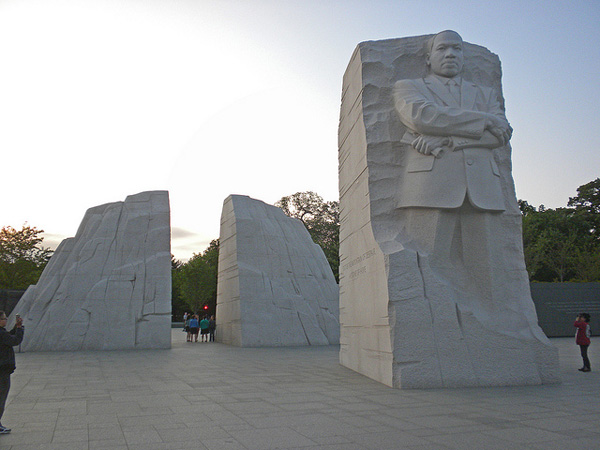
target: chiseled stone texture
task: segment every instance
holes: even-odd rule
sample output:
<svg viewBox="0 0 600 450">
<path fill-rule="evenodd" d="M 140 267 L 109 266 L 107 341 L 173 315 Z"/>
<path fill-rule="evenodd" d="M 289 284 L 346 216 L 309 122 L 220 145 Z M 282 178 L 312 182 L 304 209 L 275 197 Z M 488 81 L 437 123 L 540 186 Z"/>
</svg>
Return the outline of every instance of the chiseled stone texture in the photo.
<svg viewBox="0 0 600 450">
<path fill-rule="evenodd" d="M 169 197 L 167 191 L 151 191 L 128 196 L 124 202 L 111 203 L 91 208 L 87 211 L 75 237 L 66 239 L 57 248 L 37 284 L 29 288 L 15 308 L 10 319 L 14 322 L 14 314 L 21 313 L 26 329 L 22 348 L 27 351 L 62 351 L 171 348 L 171 274 Z"/>
<path fill-rule="evenodd" d="M 330 267 L 321 248 L 314 243 L 302 222 L 285 215 L 281 209 L 246 196 L 231 195 L 224 202 L 221 221 L 217 306 L 217 340 L 227 344 L 245 347 L 313 345 L 339 344 L 338 287 Z"/>
<path fill-rule="evenodd" d="M 445 281 L 431 271 L 427 257 L 402 245 L 398 237 L 405 232 L 403 218 L 406 210 L 397 208 L 398 187 L 404 164 L 402 137 L 405 129 L 395 112 L 392 91 L 395 81 L 402 79 L 414 79 L 426 76 L 425 43 L 430 36 L 364 42 L 358 45 L 344 75 L 339 133 L 340 215 L 340 362 L 345 366 L 390 386 L 404 389 L 419 388 L 520 385 L 558 382 L 558 354 L 536 323 L 537 317 L 531 297 L 523 256 L 520 212 L 517 204 L 511 172 L 510 145 L 493 150 L 499 170 L 506 210 L 498 215 L 491 236 L 498 240 L 504 265 L 491 268 L 495 278 L 485 280 L 495 293 L 502 292 L 501 300 L 493 302 L 494 314 L 477 307 L 478 301 L 465 305 Z M 501 94 L 501 71 L 498 57 L 482 47 L 464 42 L 465 64 L 462 76 L 478 84 L 494 88 Z M 464 294 L 472 301 L 472 291 Z M 425 228 L 420 238 L 427 239 Z"/>
</svg>

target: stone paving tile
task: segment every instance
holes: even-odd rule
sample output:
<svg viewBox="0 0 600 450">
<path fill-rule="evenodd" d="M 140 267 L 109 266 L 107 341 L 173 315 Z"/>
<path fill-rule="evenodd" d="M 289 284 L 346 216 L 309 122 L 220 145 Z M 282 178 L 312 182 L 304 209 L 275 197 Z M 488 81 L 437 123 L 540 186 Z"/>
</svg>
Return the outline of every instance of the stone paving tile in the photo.
<svg viewBox="0 0 600 450">
<path fill-rule="evenodd" d="M 290 428 L 280 427 L 274 428 L 256 430 L 240 431 L 233 437 L 248 450 L 265 450 L 287 448 L 299 448 L 314 445 L 313 441 Z"/>
<path fill-rule="evenodd" d="M 24 431 L 24 429 L 18 429 L 12 428 L 12 433 L 7 435 L 0 435 L 0 449 L 2 449 L 6 446 L 16 446 L 37 445 L 50 444 L 52 441 L 53 431 Z"/>
<path fill-rule="evenodd" d="M 203 439 L 202 443 L 206 449 L 211 450 L 246 450 L 246 448 L 232 437 L 228 438 L 220 439 Z"/>
<path fill-rule="evenodd" d="M 400 444 L 404 446 L 431 445 L 430 441 L 424 437 L 417 436 L 407 433 L 390 432 L 384 433 L 369 433 L 365 432 L 355 436 L 353 436 L 353 443 L 357 443 L 362 445 L 364 449 L 371 449 L 375 450 L 386 449 L 393 449 Z"/>
<path fill-rule="evenodd" d="M 40 414 L 40 413 L 57 411 L 63 415 L 77 415 L 86 414 L 87 410 L 87 400 L 67 401 L 57 401 L 59 400 L 45 401 L 42 400 L 37 402 L 32 411 L 34 415 Z"/>
<path fill-rule="evenodd" d="M 432 448 L 430 443 L 426 444 L 414 445 L 405 446 L 402 442 L 399 442 L 398 447 L 395 448 L 395 450 L 431 450 Z M 453 450 L 449 447 L 441 444 L 436 444 L 435 449 L 438 450 Z"/>
<path fill-rule="evenodd" d="M 546 442 L 550 442 L 562 439 L 564 437 L 556 432 L 530 427 L 521 426 L 521 427 L 510 428 L 503 430 L 497 430 L 485 432 L 484 434 L 494 439 L 500 439 L 521 445 L 535 443 Z"/>
<path fill-rule="evenodd" d="M 82 428 L 74 430 L 55 430 L 54 435 L 53 433 L 52 443 L 66 443 L 79 442 L 81 441 L 88 442 L 89 440 L 88 430 L 86 426 L 85 428 Z"/>
<path fill-rule="evenodd" d="M 156 414 L 152 415 L 148 415 L 128 416 L 119 417 L 119 423 L 122 429 L 125 430 L 134 429 L 140 426 L 146 426 L 166 424 L 171 428 L 172 425 L 175 425 L 178 418 L 171 414 Z"/>
<path fill-rule="evenodd" d="M 121 442 L 120 440 L 115 440 L 113 441 L 109 440 L 104 441 L 89 441 L 89 450 L 129 450 L 126 444 Z"/>
<path fill-rule="evenodd" d="M 436 404 L 425 406 L 421 406 L 405 407 L 399 406 L 395 408 L 385 408 L 385 414 L 400 420 L 411 422 L 416 422 L 414 421 L 421 417 L 442 416 L 452 417 L 457 414 L 456 409 L 452 409 L 444 406 L 436 407 Z"/>
<path fill-rule="evenodd" d="M 78 425 L 93 425 L 104 426 L 109 425 L 113 426 L 118 424 L 119 417 L 114 414 L 88 414 L 87 415 L 69 416 L 65 416 L 63 415 L 59 416 L 55 423 L 55 426 L 61 428 L 66 427 L 70 427 Z"/>
<path fill-rule="evenodd" d="M 559 385 L 518 387 L 421 390 L 404 391 L 391 389 L 339 365 L 337 347 L 242 349 L 219 344 L 191 345 L 184 342 L 185 334 L 174 330 L 172 350 L 112 352 L 38 353 L 17 354 L 17 369 L 3 422 L 13 428 L 13 434 L 0 436 L 0 450 L 111 450 L 296 449 L 495 450 L 555 450 L 573 447 L 598 450 L 600 414 L 600 372 L 579 373 L 579 352 L 572 339 L 554 339 L 561 356 L 563 383 Z M 600 360 L 600 349 L 590 347 L 592 362 Z"/>
<path fill-rule="evenodd" d="M 364 450 L 363 444 L 344 443 L 346 444 L 342 444 L 320 445 L 314 446 L 302 447 L 302 450 Z M 403 450 L 398 447 L 394 447 L 394 450 Z"/>
<path fill-rule="evenodd" d="M 588 450 L 598 450 L 600 447 L 598 439 L 589 438 L 585 435 L 581 435 L 576 438 L 558 440 L 550 442 L 532 443 L 531 448 L 535 450 L 563 450 L 567 449 Z"/>
<path fill-rule="evenodd" d="M 129 450 L 138 450 L 136 449 L 145 450 L 207 450 L 205 445 L 200 442 L 194 441 L 180 441 L 182 442 L 161 443 L 157 443 L 145 444 L 142 446 L 137 445 L 135 446 L 128 446 Z"/>
<path fill-rule="evenodd" d="M 421 424 L 408 422 L 386 414 L 385 410 L 382 414 L 378 414 L 374 417 L 372 417 L 372 420 L 383 425 L 391 427 L 395 429 L 406 431 L 425 429 Z"/>
<path fill-rule="evenodd" d="M 431 435 L 426 439 L 431 442 L 435 449 L 438 445 L 442 445 L 449 449 L 456 450 L 474 449 L 481 450 L 520 450 L 528 448 L 521 443 L 512 442 L 508 440 L 497 438 L 492 438 L 476 431 L 471 433 Z"/>
<path fill-rule="evenodd" d="M 38 423 L 32 420 L 28 420 L 23 423 L 24 424 L 14 429 L 27 429 L 28 432 L 35 432 L 39 431 L 43 432 L 50 433 L 56 428 L 56 422 L 48 422 Z"/>
<path fill-rule="evenodd" d="M 122 444 L 125 445 L 125 440 L 123 432 L 120 427 L 107 425 L 101 426 L 91 426 L 88 428 L 89 438 L 90 441 L 121 441 Z"/>
<path fill-rule="evenodd" d="M 245 422 L 239 422 L 241 423 L 231 424 L 220 424 L 220 426 L 223 430 L 228 431 L 230 435 L 234 435 L 237 431 L 246 431 L 252 429 L 254 429 L 251 425 Z"/>
<path fill-rule="evenodd" d="M 374 432 L 376 429 L 385 431 L 389 431 L 391 427 L 385 425 L 377 422 L 371 418 L 374 414 L 361 412 L 361 415 L 355 414 L 350 414 L 343 412 L 345 413 L 322 413 L 327 416 L 340 421 L 347 425 L 349 425 L 358 429 L 364 428 L 369 430 L 370 432 Z"/>
<path fill-rule="evenodd" d="M 465 419 L 447 414 L 436 414 L 434 415 L 421 415 L 413 417 L 407 417 L 404 419 L 406 422 L 413 423 L 417 425 L 429 428 L 465 427 L 474 426 L 475 422 L 471 420 Z"/>
<path fill-rule="evenodd" d="M 229 424 L 236 424 L 245 423 L 244 419 L 241 418 L 233 413 L 229 411 L 215 411 L 213 412 L 207 412 L 206 416 L 212 421 L 218 423 L 222 425 Z M 204 419 L 199 418 L 200 422 L 202 423 Z M 199 409 L 203 410 L 203 407 L 199 405 Z"/>
<path fill-rule="evenodd" d="M 594 430 L 574 430 L 556 431 L 563 436 L 563 438 L 570 439 L 574 441 L 583 437 L 587 439 L 594 440 L 597 442 L 600 442 L 600 429 L 597 425 Z"/>
<path fill-rule="evenodd" d="M 230 433 L 229 433 L 220 427 L 215 425 L 203 425 L 205 426 L 182 429 L 167 429 L 157 430 L 163 442 L 201 441 L 205 439 L 223 439 L 231 437 Z"/>
<path fill-rule="evenodd" d="M 97 415 L 118 414 L 119 416 L 134 415 L 134 416 L 141 415 L 141 407 L 135 402 L 126 402 L 104 401 L 99 402 L 97 401 L 91 401 L 88 403 L 87 414 L 90 415 Z"/>
<path fill-rule="evenodd" d="M 25 445 L 17 445 L 13 446 L 10 450 L 90 450 L 89 444 L 87 442 L 79 441 L 81 442 L 61 443 L 39 444 Z M 4 450 L 4 447 L 0 447 L 1 448 Z M 114 448 L 109 450 L 115 450 Z"/>
<path fill-rule="evenodd" d="M 589 425 L 578 420 L 575 420 L 564 417 L 558 418 L 540 418 L 520 421 L 521 425 L 529 427 L 538 428 L 543 430 L 556 431 L 558 432 L 571 431 L 578 433 L 582 430 L 586 429 Z M 599 422 L 596 422 L 596 427 L 600 426 Z"/>
<path fill-rule="evenodd" d="M 315 442 L 315 444 L 323 446 L 331 445 L 350 444 L 352 443 L 352 439 L 347 436 L 324 436 L 326 437 L 311 436 L 310 439 Z"/>
<path fill-rule="evenodd" d="M 142 446 L 146 447 L 149 444 L 163 443 L 162 439 L 156 430 L 151 426 L 138 426 L 135 428 L 127 430 L 123 430 L 124 435 L 126 442 L 129 447 L 134 447 L 141 448 Z"/>
<path fill-rule="evenodd" d="M 321 412 L 326 409 L 330 408 L 330 406 L 326 404 L 319 402 L 298 402 L 296 403 L 288 403 L 280 404 L 279 407 L 284 411 L 294 411 L 317 412 Z"/>
<path fill-rule="evenodd" d="M 25 412 L 20 411 L 18 412 L 10 412 L 6 409 L 2 420 L 9 420 L 8 417 L 10 417 L 11 422 L 16 423 L 27 423 L 30 421 L 37 423 L 50 423 L 55 424 L 59 416 L 58 412 L 47 412 L 43 413 Z M 9 396 L 10 399 L 10 393 Z"/>
</svg>

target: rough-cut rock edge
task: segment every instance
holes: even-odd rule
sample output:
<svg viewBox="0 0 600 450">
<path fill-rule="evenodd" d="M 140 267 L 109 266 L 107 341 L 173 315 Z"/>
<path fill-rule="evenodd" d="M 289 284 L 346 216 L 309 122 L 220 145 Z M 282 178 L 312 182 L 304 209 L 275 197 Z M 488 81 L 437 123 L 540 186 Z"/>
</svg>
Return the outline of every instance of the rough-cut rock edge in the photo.
<svg viewBox="0 0 600 450">
<path fill-rule="evenodd" d="M 281 209 L 247 196 L 231 195 L 224 201 L 221 230 L 217 314 L 218 339 L 228 344 L 251 347 L 305 345 L 326 345 L 339 343 L 338 290 L 333 274 L 321 248 L 313 242 L 302 221 L 286 216 Z M 269 242 L 265 241 L 265 248 L 251 253 L 243 247 L 255 244 L 259 238 L 255 233 L 260 230 L 267 239 L 274 240 L 280 236 L 287 255 L 274 254 L 282 247 L 267 249 Z M 225 303 L 239 301 L 239 317 L 229 317 Z M 263 257 L 281 263 L 283 267 L 262 267 L 256 262 Z M 289 307 L 296 313 L 284 318 L 280 313 Z M 237 299 L 231 298 L 231 283 L 236 283 Z M 239 329 L 223 333 L 223 328 L 231 326 L 234 321 Z M 311 273 L 294 273 L 294 267 L 299 265 Z M 261 314 L 255 315 L 257 301 L 268 301 L 260 307 Z M 259 292 L 255 291 L 259 278 L 266 290 Z M 227 224 L 233 220 L 235 224 L 233 234 Z M 278 270 L 287 270 L 290 276 L 278 274 Z M 233 261 L 226 261 L 232 254 L 236 256 Z M 282 320 L 287 320 L 285 329 L 281 327 Z M 318 289 L 321 295 L 314 295 Z"/>
<path fill-rule="evenodd" d="M 27 351 L 59 351 L 170 348 L 171 327 L 170 220 L 168 191 L 148 191 L 129 196 L 122 202 L 109 203 L 89 208 L 84 216 L 75 237 L 66 239 L 58 246 L 36 285 L 30 286 L 14 309 L 8 322 L 14 324 L 14 314 L 21 313 L 27 331 L 21 348 Z M 66 278 L 76 270 L 79 264 L 86 264 L 86 258 L 76 258 L 77 254 L 88 254 L 87 261 L 93 261 L 99 245 L 110 239 L 113 246 L 119 234 L 132 232 L 128 225 L 120 222 L 125 210 L 129 210 L 129 220 L 137 222 L 142 218 L 146 230 L 136 230 L 145 234 L 145 240 L 164 247 L 150 254 L 137 254 L 133 260 L 126 255 L 143 249 L 129 247 L 127 236 L 121 236 L 121 244 L 118 249 L 124 259 L 119 266 L 111 268 L 107 260 L 91 280 L 81 280 L 85 282 L 91 281 L 91 289 L 99 288 L 113 280 L 132 278 L 131 294 L 135 296 L 140 307 L 130 323 L 124 324 L 127 332 L 112 325 L 120 319 L 116 307 L 105 303 L 107 314 L 103 320 L 107 323 L 107 332 L 99 335 L 88 332 L 94 324 L 79 320 L 90 312 L 83 302 L 77 308 L 77 301 L 64 298 L 64 291 L 70 289 Z M 118 225 L 113 234 L 101 236 L 97 234 L 103 222 L 111 220 L 110 214 Z M 69 303 L 69 308 L 57 315 L 55 311 L 58 297 Z M 151 273 L 150 269 L 156 271 L 156 267 L 148 266 L 148 262 L 156 265 L 156 259 L 163 259 L 164 272 Z M 136 276 L 144 276 L 141 297 L 135 293 Z M 149 209 L 140 215 L 134 208 L 140 203 L 148 203 Z M 156 298 L 156 282 L 161 284 L 164 298 Z M 33 310 L 42 310 L 39 321 L 30 316 Z M 51 310 L 57 319 L 49 322 L 43 319 Z M 141 270 L 136 273 L 128 274 L 136 265 Z M 79 327 L 82 331 L 73 333 L 73 327 Z M 160 221 L 153 227 L 149 227 L 152 221 Z M 51 344 L 48 337 L 54 335 Z M 91 242 L 86 237 L 93 237 Z"/>
</svg>

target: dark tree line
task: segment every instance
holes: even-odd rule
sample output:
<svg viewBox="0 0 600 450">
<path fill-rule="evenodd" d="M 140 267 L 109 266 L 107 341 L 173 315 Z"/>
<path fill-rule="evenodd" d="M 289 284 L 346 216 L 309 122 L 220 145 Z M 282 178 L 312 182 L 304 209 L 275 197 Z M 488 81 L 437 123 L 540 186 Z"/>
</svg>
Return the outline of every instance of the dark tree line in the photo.
<svg viewBox="0 0 600 450">
<path fill-rule="evenodd" d="M 172 257 L 172 294 L 173 316 L 180 319 L 185 311 L 203 314 L 215 314 L 216 308 L 218 264 L 219 246 L 219 239 L 214 239 L 202 253 L 195 254 L 188 261 L 183 263 Z"/>
<path fill-rule="evenodd" d="M 576 196 L 569 199 L 567 207 L 553 209 L 545 208 L 543 204 L 536 208 L 521 199 L 519 205 L 523 215 L 523 238 L 525 261 L 531 281 L 558 282 L 572 281 L 577 282 L 600 281 L 600 178 L 578 187 Z"/>
</svg>

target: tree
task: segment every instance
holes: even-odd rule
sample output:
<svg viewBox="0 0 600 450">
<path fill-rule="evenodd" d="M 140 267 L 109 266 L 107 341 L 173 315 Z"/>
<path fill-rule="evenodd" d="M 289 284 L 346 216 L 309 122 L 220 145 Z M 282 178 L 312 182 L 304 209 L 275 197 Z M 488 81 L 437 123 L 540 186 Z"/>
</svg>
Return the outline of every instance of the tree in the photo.
<svg viewBox="0 0 600 450">
<path fill-rule="evenodd" d="M 298 192 L 290 196 L 282 197 L 275 205 L 283 210 L 286 215 L 299 219 L 306 227 L 313 241 L 321 247 L 337 281 L 339 281 L 339 231 L 340 227 L 339 218 L 339 203 L 336 201 L 325 202 L 323 198 L 314 192 L 310 191 Z"/>
<path fill-rule="evenodd" d="M 577 188 L 578 195 L 569 199 L 567 208 L 547 209 L 541 204 L 537 209 L 520 199 L 519 206 L 523 216 L 523 239 L 525 260 L 531 281 L 600 281 L 600 178 Z"/>
<path fill-rule="evenodd" d="M 204 312 L 204 306 L 208 306 L 207 312 L 211 314 L 215 314 L 216 308 L 217 280 L 218 272 L 219 239 L 212 240 L 204 252 L 200 254 L 194 254 L 188 262 L 184 263 L 178 268 L 174 272 L 173 282 L 181 296 L 182 299 L 193 312 Z"/>
<path fill-rule="evenodd" d="M 524 216 L 525 216 L 531 213 L 535 213 L 536 211 L 535 207 L 529 204 L 527 201 L 519 199 L 518 201 L 518 205 L 520 210 L 523 215 Z"/>
<path fill-rule="evenodd" d="M 574 268 L 575 278 L 571 281 L 588 282 L 600 281 L 600 252 L 597 246 L 593 248 L 579 249 L 578 248 L 575 256 Z"/>
<path fill-rule="evenodd" d="M 178 318 L 182 318 L 184 313 L 188 308 L 187 304 L 183 300 L 179 283 L 175 282 L 178 276 L 178 272 L 184 263 L 177 259 L 171 254 L 171 262 L 172 284 L 172 313 L 173 319 L 175 322 Z"/>
<path fill-rule="evenodd" d="M 523 218 L 523 238 L 525 259 L 531 280 L 538 281 L 568 281 L 576 277 L 576 267 L 578 259 L 581 259 L 592 243 L 592 237 L 590 233 L 590 223 L 586 217 L 569 208 L 558 208 L 556 209 L 545 209 L 526 213 Z"/>
<path fill-rule="evenodd" d="M 597 241 L 600 241 L 600 177 L 594 180 L 577 188 L 577 196 L 569 198 L 568 205 L 569 207 L 573 207 L 578 213 L 586 216 L 591 223 L 592 227 L 591 233 Z"/>
<path fill-rule="evenodd" d="M 600 215 L 600 177 L 590 182 L 577 188 L 577 196 L 569 198 L 568 206 L 578 209 L 584 209 L 591 214 L 595 214 Z"/>
<path fill-rule="evenodd" d="M 40 246 L 44 239 L 40 235 L 43 231 L 25 224 L 20 231 L 10 226 L 3 227 L 0 231 L 0 288 L 5 289 L 26 289 L 29 285 L 36 284 L 42 272 L 52 254 L 52 250 Z"/>
</svg>

